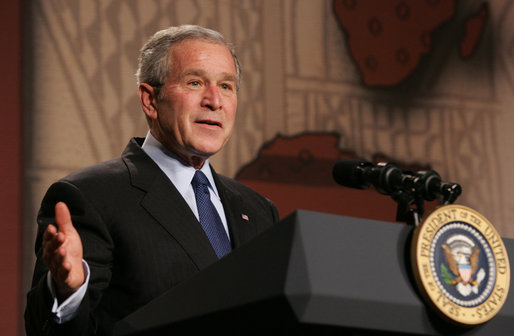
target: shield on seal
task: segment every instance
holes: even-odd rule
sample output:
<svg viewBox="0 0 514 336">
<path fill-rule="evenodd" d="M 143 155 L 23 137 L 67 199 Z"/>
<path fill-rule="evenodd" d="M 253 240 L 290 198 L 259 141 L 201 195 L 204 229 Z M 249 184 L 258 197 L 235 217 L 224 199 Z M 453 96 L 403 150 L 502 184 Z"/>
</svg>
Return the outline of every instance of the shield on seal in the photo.
<svg viewBox="0 0 514 336">
<path fill-rule="evenodd" d="M 471 276 L 471 269 L 470 265 L 464 264 L 459 264 L 459 274 L 462 280 L 467 283 L 470 280 Z"/>
</svg>

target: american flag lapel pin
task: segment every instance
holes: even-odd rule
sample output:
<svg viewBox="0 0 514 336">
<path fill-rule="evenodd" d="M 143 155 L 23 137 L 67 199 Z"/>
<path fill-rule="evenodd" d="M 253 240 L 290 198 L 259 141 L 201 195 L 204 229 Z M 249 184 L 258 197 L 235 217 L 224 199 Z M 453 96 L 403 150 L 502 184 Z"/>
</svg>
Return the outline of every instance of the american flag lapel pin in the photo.
<svg viewBox="0 0 514 336">
<path fill-rule="evenodd" d="M 246 221 L 249 221 L 249 217 L 245 214 L 241 214 L 241 218 Z"/>
</svg>

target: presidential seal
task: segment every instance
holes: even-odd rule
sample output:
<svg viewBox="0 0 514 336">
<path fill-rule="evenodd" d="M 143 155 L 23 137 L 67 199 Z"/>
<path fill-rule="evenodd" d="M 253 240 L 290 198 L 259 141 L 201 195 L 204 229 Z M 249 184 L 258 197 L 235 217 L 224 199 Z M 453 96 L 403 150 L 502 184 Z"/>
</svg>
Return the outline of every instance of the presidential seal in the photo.
<svg viewBox="0 0 514 336">
<path fill-rule="evenodd" d="M 506 300 L 510 282 L 510 266 L 506 249 L 500 236 L 490 222 L 480 214 L 474 210 L 464 206 L 451 204 L 442 206 L 433 211 L 414 231 L 411 256 L 414 275 L 419 289 L 428 304 L 444 317 L 455 323 L 463 325 L 475 325 L 483 323 L 489 320 L 497 314 Z"/>
</svg>

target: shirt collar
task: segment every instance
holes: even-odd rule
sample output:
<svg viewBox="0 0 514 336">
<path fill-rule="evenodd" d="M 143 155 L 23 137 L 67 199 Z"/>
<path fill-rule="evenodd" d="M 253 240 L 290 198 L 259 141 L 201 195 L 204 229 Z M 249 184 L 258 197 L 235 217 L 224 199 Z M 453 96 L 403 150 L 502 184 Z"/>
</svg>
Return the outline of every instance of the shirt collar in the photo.
<svg viewBox="0 0 514 336">
<path fill-rule="evenodd" d="M 168 177 L 177 189 L 181 195 L 184 195 L 191 186 L 191 182 L 196 169 L 188 164 L 177 155 L 169 150 L 156 139 L 149 130 L 142 146 L 142 148 Z M 212 172 L 210 168 L 209 159 L 207 159 L 200 170 L 205 174 L 210 183 L 210 188 L 219 198 L 217 189 L 214 180 Z"/>
</svg>

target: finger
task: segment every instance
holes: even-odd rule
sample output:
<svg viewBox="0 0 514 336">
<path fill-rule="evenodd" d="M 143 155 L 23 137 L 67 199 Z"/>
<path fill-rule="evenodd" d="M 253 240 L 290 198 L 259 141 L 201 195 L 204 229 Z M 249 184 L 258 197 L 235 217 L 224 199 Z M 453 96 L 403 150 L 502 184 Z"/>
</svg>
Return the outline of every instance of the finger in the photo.
<svg viewBox="0 0 514 336">
<path fill-rule="evenodd" d="M 59 239 L 56 235 L 53 239 L 49 240 L 44 244 L 43 249 L 43 254 L 45 254 L 49 256 L 55 255 L 59 255 L 63 256 L 62 252 L 59 250 L 62 248 L 63 244 L 62 239 Z"/>
<path fill-rule="evenodd" d="M 58 202 L 55 207 L 55 216 L 56 222 L 59 228 L 59 231 L 63 232 L 65 234 L 73 230 L 73 227 L 71 219 L 71 215 L 69 210 L 67 206 L 64 202 Z"/>
<path fill-rule="evenodd" d="M 48 241 L 54 238 L 54 237 L 57 233 L 57 228 L 53 225 L 51 224 L 47 226 L 47 227 L 43 234 L 43 244 L 47 241 Z"/>
<path fill-rule="evenodd" d="M 54 273 L 61 268 L 62 268 L 62 264 L 64 260 L 62 253 L 59 249 L 49 250 L 51 249 L 47 249 L 43 251 L 43 255 L 42 256 L 43 260 L 52 273 Z"/>
<path fill-rule="evenodd" d="M 62 233 L 58 232 L 54 234 L 49 233 L 45 236 L 43 240 L 42 245 L 44 251 L 53 251 L 57 249 L 64 243 L 65 239 L 64 235 Z"/>
<path fill-rule="evenodd" d="M 63 255 L 59 255 L 60 253 L 58 249 L 64 244 L 65 238 L 63 234 L 57 231 L 56 227 L 50 224 L 45 231 L 43 235 L 42 248 L 42 257 L 45 262 L 49 267 L 55 265 L 56 261 L 58 264 Z"/>
</svg>

